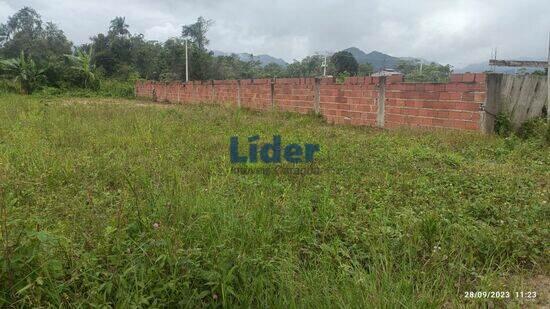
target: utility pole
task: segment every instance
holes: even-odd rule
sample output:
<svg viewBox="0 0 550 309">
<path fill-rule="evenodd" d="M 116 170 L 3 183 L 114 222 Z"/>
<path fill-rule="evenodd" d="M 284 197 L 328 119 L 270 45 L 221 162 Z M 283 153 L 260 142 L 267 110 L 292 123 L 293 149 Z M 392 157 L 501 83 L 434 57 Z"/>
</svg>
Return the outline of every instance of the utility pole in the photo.
<svg viewBox="0 0 550 309">
<path fill-rule="evenodd" d="M 492 60 L 496 60 L 497 58 L 497 49 L 496 46 L 493 50 L 492 48 L 491 54 L 491 58 Z M 495 65 L 491 65 L 491 71 L 494 72 L 495 72 L 496 65 L 495 67 Z"/>
<path fill-rule="evenodd" d="M 186 38 L 185 43 L 185 58 L 186 66 L 185 64 L 186 76 L 186 82 L 190 81 L 189 80 L 189 70 L 188 53 L 188 41 Z"/>
<path fill-rule="evenodd" d="M 550 33 L 549 31 L 548 42 L 548 60 L 547 58 L 548 63 L 546 68 L 547 80 L 547 122 L 550 122 Z"/>
</svg>

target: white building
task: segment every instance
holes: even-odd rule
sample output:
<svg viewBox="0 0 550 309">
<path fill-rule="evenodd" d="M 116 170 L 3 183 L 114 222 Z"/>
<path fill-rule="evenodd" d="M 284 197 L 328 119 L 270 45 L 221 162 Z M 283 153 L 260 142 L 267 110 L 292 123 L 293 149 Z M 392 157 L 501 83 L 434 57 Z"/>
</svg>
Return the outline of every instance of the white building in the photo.
<svg viewBox="0 0 550 309">
<path fill-rule="evenodd" d="M 404 74 L 400 72 L 393 69 L 383 69 L 378 72 L 371 74 L 371 76 L 375 77 L 384 76 L 401 75 L 403 75 Z"/>
</svg>

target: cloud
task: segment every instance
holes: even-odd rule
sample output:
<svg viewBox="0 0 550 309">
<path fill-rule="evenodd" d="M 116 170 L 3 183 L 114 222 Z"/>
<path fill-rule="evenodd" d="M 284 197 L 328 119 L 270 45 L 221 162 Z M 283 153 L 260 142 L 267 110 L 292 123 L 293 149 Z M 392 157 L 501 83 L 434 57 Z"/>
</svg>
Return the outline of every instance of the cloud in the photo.
<svg viewBox="0 0 550 309">
<path fill-rule="evenodd" d="M 264 1 L 236 0 L 159 0 L 155 1 L 143 0 L 99 1 L 82 0 L 0 0 L 0 18 L 4 18 L 26 4 L 37 9 L 44 19 L 55 21 L 75 43 L 85 43 L 90 36 L 107 30 L 109 21 L 116 16 L 125 16 L 133 33 L 143 33 L 146 38 L 161 41 L 180 34 L 181 25 L 193 23 L 199 15 L 216 21 L 209 31 L 210 48 L 230 52 L 250 52 L 256 54 L 265 53 L 291 61 L 318 52 L 342 50 L 353 45 L 367 51 L 377 50 L 397 56 L 412 56 L 452 64 L 458 67 L 488 59 L 492 49 L 497 47 L 502 58 L 528 57 L 546 59 L 550 19 L 546 16 L 550 9 L 550 1 L 544 0 L 420 0 L 413 3 L 400 0 L 356 0 L 340 1 L 332 0 L 304 1 L 286 0 Z"/>
<path fill-rule="evenodd" d="M 158 26 L 154 26 L 144 31 L 144 35 L 146 39 L 152 40 L 163 41 L 168 38 L 180 36 L 181 32 L 181 26 L 176 26 L 169 22 L 167 22 L 162 25 Z"/>
<path fill-rule="evenodd" d="M 16 10 L 13 8 L 7 3 L 0 1 L 0 21 L 4 21 L 5 20 L 14 13 L 15 13 Z"/>
</svg>

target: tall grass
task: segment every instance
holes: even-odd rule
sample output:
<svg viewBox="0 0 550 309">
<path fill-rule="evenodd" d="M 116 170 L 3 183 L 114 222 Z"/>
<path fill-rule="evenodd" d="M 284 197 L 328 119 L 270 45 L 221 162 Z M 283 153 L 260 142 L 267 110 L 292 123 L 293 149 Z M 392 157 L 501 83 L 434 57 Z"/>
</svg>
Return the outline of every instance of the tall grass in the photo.
<svg viewBox="0 0 550 309">
<path fill-rule="evenodd" d="M 96 99 L 46 98 L 0 95 L 0 268 L 0 306 L 34 307 L 43 306 L 195 307 L 199 306 L 288 307 L 425 307 L 520 304 L 526 299 L 474 300 L 463 298 L 464 291 L 524 291 L 536 289 L 529 281 L 538 274 L 548 276 L 548 246 L 550 151 L 542 140 L 492 137 L 460 132 L 387 131 L 327 125 L 317 118 L 278 113 L 259 113 L 207 105 L 162 108 L 141 106 L 134 101 Z M 233 172 L 229 159 L 229 136 L 245 137 L 259 133 L 265 143 L 275 134 L 283 136 L 283 143 L 319 143 L 322 147 L 315 164 L 322 172 L 310 175 L 240 174 Z"/>
<path fill-rule="evenodd" d="M 59 97 L 68 97 L 91 98 L 134 98 L 134 81 L 121 81 L 113 79 L 104 79 L 100 81 L 98 89 L 91 89 L 71 87 L 65 88 L 46 87 L 35 93 L 35 97 L 46 97 L 50 98 Z"/>
</svg>

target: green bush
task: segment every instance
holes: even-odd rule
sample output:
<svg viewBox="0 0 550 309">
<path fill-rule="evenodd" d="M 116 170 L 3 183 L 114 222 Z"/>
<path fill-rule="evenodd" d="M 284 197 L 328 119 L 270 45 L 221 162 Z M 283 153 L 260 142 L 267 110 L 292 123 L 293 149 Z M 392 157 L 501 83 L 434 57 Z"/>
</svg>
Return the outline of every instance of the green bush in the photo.
<svg viewBox="0 0 550 309">
<path fill-rule="evenodd" d="M 335 80 L 337 84 L 343 84 L 347 78 L 351 76 L 349 72 L 345 71 L 344 72 L 338 73 L 336 76 L 336 80 Z"/>
<path fill-rule="evenodd" d="M 61 84 L 61 88 L 65 88 L 67 89 L 74 88 L 78 88 L 94 90 L 100 90 L 100 80 L 96 79 L 86 80 L 86 73 L 82 71 L 71 69 L 66 69 L 63 76 Z"/>
<path fill-rule="evenodd" d="M 109 97 L 128 98 L 134 98 L 134 81 L 129 81 L 107 80 L 102 80 L 100 88 L 98 92 L 99 96 Z"/>
<path fill-rule="evenodd" d="M 54 87 L 44 87 L 34 95 L 41 97 L 105 97 L 114 98 L 134 98 L 134 81 L 107 80 L 97 81 L 97 86 L 88 89 L 77 86 L 70 83 L 63 83 L 60 88 Z"/>
<path fill-rule="evenodd" d="M 525 139 L 537 139 L 541 138 L 545 143 L 550 143 L 550 126 L 545 119 L 541 117 L 542 118 L 537 118 L 529 120 L 521 125 L 517 132 L 518 137 Z"/>
<path fill-rule="evenodd" d="M 513 128 L 509 113 L 500 112 L 496 117 L 495 123 L 495 127 L 494 129 L 496 134 L 500 135 L 505 137 L 510 135 L 513 131 Z"/>
</svg>

